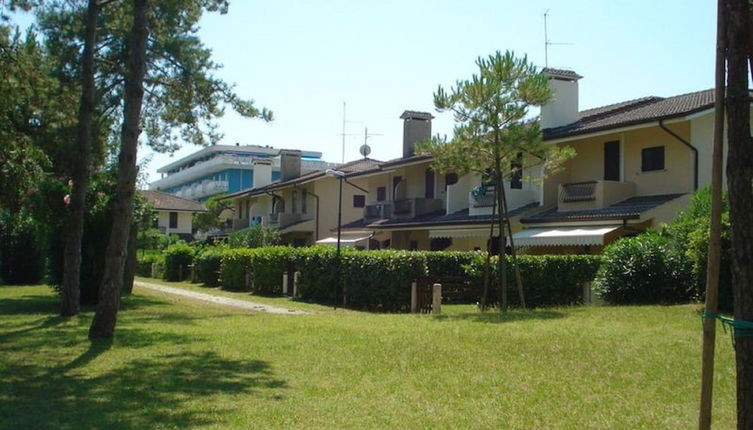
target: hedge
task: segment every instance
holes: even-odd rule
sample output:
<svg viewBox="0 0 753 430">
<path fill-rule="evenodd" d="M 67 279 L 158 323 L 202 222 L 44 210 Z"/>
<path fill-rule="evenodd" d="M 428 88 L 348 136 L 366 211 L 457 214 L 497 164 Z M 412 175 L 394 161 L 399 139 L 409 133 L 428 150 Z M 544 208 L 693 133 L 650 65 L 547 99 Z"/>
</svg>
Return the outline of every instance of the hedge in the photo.
<svg viewBox="0 0 753 430">
<path fill-rule="evenodd" d="M 620 239 L 609 246 L 603 253 L 603 262 L 595 281 L 595 286 L 600 295 L 608 302 L 616 304 L 664 304 L 686 302 L 694 298 L 695 292 L 695 285 L 690 259 L 666 238 L 654 233 L 645 233 L 635 237 Z"/>
<path fill-rule="evenodd" d="M 341 249 L 341 279 L 347 306 L 351 308 L 392 312 L 407 310 L 410 303 L 410 283 L 420 276 L 453 277 L 467 280 L 467 287 L 454 292 L 465 296 L 452 298 L 457 301 L 478 301 L 481 294 L 484 255 L 472 252 L 419 252 L 388 250 L 367 252 Z M 322 303 L 334 303 L 338 264 L 335 249 L 331 247 L 291 248 L 286 247 L 269 247 L 265 248 L 228 250 L 222 253 L 221 271 L 223 288 L 244 290 L 246 271 L 250 270 L 253 280 L 253 291 L 262 294 L 281 294 L 282 273 L 292 267 L 301 273 L 298 289 L 299 297 L 304 300 Z M 596 256 L 520 256 L 519 260 L 528 307 L 577 304 L 582 302 L 582 283 L 593 280 L 601 259 Z M 510 267 L 510 305 L 517 305 L 513 273 Z M 496 299 L 496 294 L 492 294 L 491 303 Z"/>
<path fill-rule="evenodd" d="M 164 279 L 168 281 L 181 281 L 181 267 L 185 271 L 188 266 L 192 264 L 195 252 L 194 248 L 187 244 L 183 243 L 178 243 L 168 246 L 165 252 L 165 264 Z"/>
<path fill-rule="evenodd" d="M 223 248 L 217 247 L 208 247 L 199 252 L 194 259 L 194 269 L 196 272 L 196 279 L 200 282 L 208 286 L 217 286 L 221 283 L 219 282 L 220 274 L 220 270 L 223 252 Z"/>
<path fill-rule="evenodd" d="M 137 255 L 137 259 L 136 274 L 143 277 L 152 277 L 152 264 L 156 263 L 164 268 L 164 257 L 162 254 L 152 253 L 147 253 L 142 255 Z"/>
<path fill-rule="evenodd" d="M 289 262 L 295 258 L 295 248 L 280 246 L 270 247 L 247 249 L 230 249 L 223 252 L 220 270 L 223 287 L 232 290 L 249 290 L 259 294 L 282 294 L 282 275 Z M 247 288 L 246 284 L 246 274 L 248 270 L 253 284 Z"/>
<path fill-rule="evenodd" d="M 586 255 L 519 255 L 517 259 L 522 280 L 526 305 L 530 307 L 561 306 L 579 304 L 583 303 L 583 283 L 592 281 L 597 273 L 601 260 L 600 256 Z M 485 254 L 476 254 L 467 269 L 468 274 L 474 287 L 475 296 L 480 298 L 483 287 L 483 274 L 485 258 Z M 512 306 L 519 305 L 514 268 L 510 263 L 510 257 L 508 256 L 507 272 L 508 286 L 508 304 Z M 494 256 L 492 260 L 491 284 L 488 299 L 489 303 L 499 302 L 499 293 L 497 271 L 498 257 Z"/>
</svg>

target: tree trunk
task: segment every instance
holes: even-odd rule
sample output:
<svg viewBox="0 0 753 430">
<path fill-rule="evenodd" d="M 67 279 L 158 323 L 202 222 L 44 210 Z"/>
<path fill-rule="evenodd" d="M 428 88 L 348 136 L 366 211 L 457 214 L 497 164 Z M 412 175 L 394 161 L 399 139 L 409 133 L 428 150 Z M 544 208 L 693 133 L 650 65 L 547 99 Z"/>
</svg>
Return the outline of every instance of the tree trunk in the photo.
<svg viewBox="0 0 753 430">
<path fill-rule="evenodd" d="M 481 299 L 481 310 L 484 311 L 488 309 L 488 295 L 490 283 L 491 261 L 492 244 L 494 235 L 493 236 L 495 222 L 496 208 L 496 197 L 494 203 L 492 206 L 492 212 L 490 224 L 489 238 L 487 242 L 485 262 L 484 268 L 483 291 Z"/>
<path fill-rule="evenodd" d="M 94 79 L 94 53 L 96 42 L 96 22 L 99 8 L 96 0 L 89 0 L 86 14 L 84 47 L 82 57 L 82 73 L 81 78 L 82 90 L 78 115 L 77 136 L 77 146 L 78 156 L 74 165 L 73 180 L 67 224 L 64 253 L 63 280 L 63 287 L 61 293 L 61 316 L 68 317 L 78 314 L 80 303 L 80 290 L 81 250 L 86 203 L 86 194 L 88 187 L 91 160 L 92 138 L 92 127 L 94 111 L 95 88 Z"/>
<path fill-rule="evenodd" d="M 132 224 L 129 233 L 126 257 L 124 268 L 124 275 L 121 295 L 129 295 L 132 293 L 137 263 L 137 245 L 138 227 Z"/>
<path fill-rule="evenodd" d="M 516 279 L 516 284 L 521 308 L 525 311 L 526 305 L 523 287 L 522 284 L 522 279 L 517 259 L 517 256 L 514 243 L 512 230 L 506 198 L 506 194 L 503 187 L 501 191 L 502 193 L 501 200 L 503 205 L 501 215 L 504 214 L 504 222 L 506 223 L 509 236 L 512 262 Z"/>
<path fill-rule="evenodd" d="M 146 64 L 146 44 L 148 32 L 147 14 L 148 10 L 148 0 L 134 0 L 133 22 L 129 40 L 128 67 L 125 86 L 124 115 L 121 138 L 121 147 L 118 162 L 118 173 L 117 196 L 113 211 L 113 224 L 109 243 L 107 249 L 103 281 L 99 293 L 99 301 L 96 313 L 89 331 L 89 339 L 109 338 L 113 336 L 116 323 L 121 287 L 123 280 L 124 261 L 133 212 L 135 187 L 137 171 L 136 159 L 144 88 L 143 84 Z"/>
<path fill-rule="evenodd" d="M 750 133 L 750 97 L 748 91 L 747 55 L 749 51 L 750 23 L 749 5 L 747 0 L 727 0 L 729 5 L 727 16 L 728 44 L 727 112 L 729 145 L 727 175 L 729 196 L 732 251 L 732 277 L 735 320 L 753 321 L 753 237 L 753 144 Z M 753 333 L 737 329 L 735 333 L 735 347 L 737 371 L 737 387 L 738 429 L 753 430 Z"/>
<path fill-rule="evenodd" d="M 498 245 L 499 250 L 498 261 L 498 274 L 500 281 L 500 290 L 501 312 L 507 312 L 508 306 L 508 291 L 506 265 L 506 236 L 504 226 L 504 219 L 502 216 L 503 207 L 502 194 L 502 189 L 504 185 L 502 178 L 501 163 L 501 157 L 497 156 L 495 160 L 495 203 L 498 208 L 499 215 L 497 219 L 498 225 L 498 236 L 499 240 Z"/>
</svg>

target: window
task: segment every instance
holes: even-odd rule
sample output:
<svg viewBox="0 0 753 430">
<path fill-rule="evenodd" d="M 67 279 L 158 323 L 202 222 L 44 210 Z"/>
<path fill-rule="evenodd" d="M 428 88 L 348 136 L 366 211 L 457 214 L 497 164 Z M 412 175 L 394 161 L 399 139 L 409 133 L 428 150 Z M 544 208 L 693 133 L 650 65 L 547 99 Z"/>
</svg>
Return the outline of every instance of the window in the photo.
<svg viewBox="0 0 753 430">
<path fill-rule="evenodd" d="M 511 162 L 511 168 L 510 189 L 522 189 L 522 154 L 519 152 L 515 160 Z"/>
<path fill-rule="evenodd" d="M 176 212 L 169 212 L 169 228 L 174 229 L 178 228 L 178 213 Z"/>
<path fill-rule="evenodd" d="M 655 147 L 644 148 L 642 151 L 642 172 L 664 170 L 665 155 L 664 146 L 659 146 Z"/>
<path fill-rule="evenodd" d="M 445 175 L 445 185 L 447 186 L 455 184 L 458 182 L 458 175 L 455 173 L 449 173 Z"/>
<path fill-rule="evenodd" d="M 418 241 L 414 240 L 411 240 L 409 246 L 410 251 L 417 251 L 418 249 Z"/>
<path fill-rule="evenodd" d="M 293 190 L 292 193 L 291 202 L 292 200 L 292 213 L 297 213 L 298 199 L 297 201 L 298 195 L 297 190 Z"/>
<path fill-rule="evenodd" d="M 392 189 L 392 196 L 393 200 L 398 200 L 398 190 L 402 181 L 402 177 L 400 176 L 395 176 L 394 178 L 393 176 Z"/>
<path fill-rule="evenodd" d="M 307 195 L 308 193 L 306 189 L 303 189 L 301 193 L 301 210 L 302 214 L 306 214 L 307 212 Z"/>
<path fill-rule="evenodd" d="M 446 249 L 452 245 L 452 238 L 432 238 L 430 244 L 430 251 L 441 251 Z"/>
<path fill-rule="evenodd" d="M 377 188 L 377 201 L 380 202 L 385 201 L 386 199 L 386 187 L 382 186 Z"/>
<path fill-rule="evenodd" d="M 425 170 L 425 198 L 434 198 L 434 189 L 435 177 L 434 172 L 431 168 Z"/>
<path fill-rule="evenodd" d="M 365 207 L 365 195 L 354 195 L 353 198 L 353 207 L 356 208 L 361 208 Z"/>
</svg>

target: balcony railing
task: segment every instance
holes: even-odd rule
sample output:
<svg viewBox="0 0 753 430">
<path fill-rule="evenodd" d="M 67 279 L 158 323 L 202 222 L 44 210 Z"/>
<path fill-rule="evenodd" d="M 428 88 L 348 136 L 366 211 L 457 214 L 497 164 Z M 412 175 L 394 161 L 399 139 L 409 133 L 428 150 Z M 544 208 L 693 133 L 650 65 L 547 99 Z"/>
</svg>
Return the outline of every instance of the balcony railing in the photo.
<svg viewBox="0 0 753 430">
<path fill-rule="evenodd" d="M 596 195 L 597 181 L 585 181 L 587 182 L 582 182 L 563 184 L 560 191 L 559 200 L 566 203 L 577 202 L 592 201 L 596 200 Z"/>
<path fill-rule="evenodd" d="M 482 194 L 474 190 L 469 193 L 471 206 L 474 208 L 480 208 L 493 207 L 495 198 L 495 187 L 486 187 L 484 193 Z"/>
<path fill-rule="evenodd" d="M 439 199 L 429 198 L 415 198 L 413 199 L 406 199 L 396 200 L 392 202 L 392 217 L 397 218 L 412 218 L 429 213 L 441 211 L 443 208 L 443 201 Z"/>
<path fill-rule="evenodd" d="M 388 203 L 377 203 L 379 204 L 367 205 L 364 209 L 364 219 L 386 219 L 390 218 L 391 214 L 391 210 L 392 206 Z"/>
</svg>

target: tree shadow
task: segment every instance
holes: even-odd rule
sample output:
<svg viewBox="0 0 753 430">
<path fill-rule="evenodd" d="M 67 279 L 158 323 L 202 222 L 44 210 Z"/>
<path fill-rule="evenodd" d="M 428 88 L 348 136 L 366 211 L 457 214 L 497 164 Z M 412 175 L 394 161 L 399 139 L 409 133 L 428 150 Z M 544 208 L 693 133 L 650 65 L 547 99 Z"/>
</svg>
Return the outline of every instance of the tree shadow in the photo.
<svg viewBox="0 0 753 430">
<path fill-rule="evenodd" d="M 564 319 L 567 315 L 562 312 L 551 310 L 530 310 L 526 311 L 518 310 L 514 310 L 503 314 L 497 311 L 475 312 L 464 312 L 434 315 L 432 316 L 434 320 L 446 322 L 463 320 L 482 323 L 498 324 L 521 321 L 534 320 Z"/>
<path fill-rule="evenodd" d="M 0 299 L 0 315 L 19 315 L 42 314 L 54 314 L 59 312 L 60 308 L 60 302 L 57 296 L 47 295 L 26 295 L 19 297 Z"/>
<path fill-rule="evenodd" d="M 105 428 L 109 429 L 186 428 L 219 423 L 231 407 L 219 402 L 214 403 L 211 408 L 194 408 L 195 401 L 212 402 L 216 395 L 226 394 L 250 396 L 278 395 L 280 389 L 288 388 L 284 380 L 275 378 L 266 362 L 258 360 L 235 360 L 224 358 L 211 351 L 190 354 L 183 352 L 133 360 L 121 367 L 97 374 L 94 369 L 85 370 L 86 365 L 110 349 L 112 345 L 93 343 L 88 350 L 67 364 L 49 369 L 27 364 L 4 366 L 5 383 L 0 386 L 0 414 L 7 429 Z"/>
</svg>

